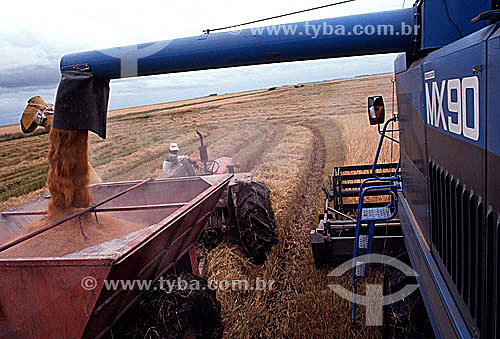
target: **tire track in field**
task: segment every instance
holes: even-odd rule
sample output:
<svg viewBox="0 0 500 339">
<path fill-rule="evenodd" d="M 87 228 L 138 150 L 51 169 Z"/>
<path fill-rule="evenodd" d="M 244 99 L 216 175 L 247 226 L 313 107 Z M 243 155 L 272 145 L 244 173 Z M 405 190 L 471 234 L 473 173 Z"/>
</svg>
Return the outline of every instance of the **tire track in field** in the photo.
<svg viewBox="0 0 500 339">
<path fill-rule="evenodd" d="M 228 127 L 221 127 L 220 131 L 219 133 L 225 136 L 216 142 L 218 143 L 206 144 L 208 150 L 209 158 L 214 159 L 221 157 L 232 157 L 236 162 L 238 159 L 234 157 L 244 148 L 256 142 L 262 132 L 260 129 L 251 129 L 249 125 L 241 125 L 236 129 L 231 127 L 231 125 L 225 125 Z M 198 160 L 198 153 L 192 157 Z"/>
<path fill-rule="evenodd" d="M 287 337 L 292 338 L 361 338 L 381 338 L 381 332 L 379 328 L 373 327 L 351 327 L 350 318 L 351 303 L 337 295 L 328 288 L 328 284 L 333 283 L 332 278 L 328 276 L 329 268 L 318 269 L 315 267 L 308 235 L 306 240 L 306 250 L 301 258 L 301 272 L 299 278 L 295 281 L 296 291 L 294 304 L 295 308 L 290 321 L 291 325 Z M 323 211 L 324 196 L 320 189 L 321 185 L 331 173 L 333 166 L 345 165 L 346 149 L 342 128 L 335 121 L 316 121 L 312 123 L 314 129 L 320 136 L 325 146 L 325 163 L 322 176 L 320 173 L 316 178 L 317 193 L 308 197 L 310 207 L 303 220 L 305 227 L 301 230 L 308 233 L 310 229 L 317 227 L 317 215 Z M 333 281 L 345 286 L 348 290 L 352 290 L 350 275 L 347 275 Z M 378 283 L 377 279 L 368 283 Z M 308 214 L 310 220 L 306 219 Z M 304 319 L 309 319 L 305 323 Z"/>
<path fill-rule="evenodd" d="M 265 128 L 261 126 L 263 130 L 263 134 L 258 134 L 251 140 L 249 140 L 248 145 L 235 154 L 234 160 L 242 162 L 239 172 L 251 172 L 262 160 L 267 153 L 272 149 L 276 142 L 277 136 L 276 129 L 272 127 L 270 128 Z"/>
<path fill-rule="evenodd" d="M 318 197 L 321 193 L 322 176 L 325 163 L 325 143 L 319 131 L 310 125 L 297 125 L 293 128 L 274 129 L 273 142 L 269 145 L 263 142 L 270 150 L 261 154 L 265 159 L 254 158 L 254 162 L 259 163 L 254 170 L 254 175 L 265 183 L 267 176 L 278 170 L 277 181 L 268 182 L 268 186 L 274 193 L 273 203 L 277 224 L 276 231 L 280 241 L 269 254 L 265 266 L 251 266 L 241 255 L 234 255 L 233 248 L 222 246 L 214 250 L 209 259 L 210 264 L 209 275 L 210 279 L 247 279 L 251 281 L 257 277 L 274 281 L 273 289 L 253 294 L 233 292 L 233 295 L 217 294 L 222 301 L 224 313 L 224 321 L 227 327 L 225 337 L 230 338 L 260 337 L 267 338 L 289 338 L 294 336 L 292 323 L 295 319 L 293 315 L 298 307 L 297 297 L 301 292 L 301 286 L 296 283 L 304 277 L 304 264 L 308 262 L 310 255 L 308 235 L 316 213 Z M 291 168 L 299 169 L 290 171 L 279 169 L 289 163 L 283 159 L 294 159 L 299 163 L 290 163 Z M 289 139 L 292 132 L 300 132 L 304 139 Z M 294 146 L 308 144 L 303 149 L 297 150 Z"/>
<path fill-rule="evenodd" d="M 282 227 L 280 239 L 281 243 L 277 259 L 280 282 L 280 292 L 275 299 L 266 301 L 270 303 L 282 303 L 282 314 L 277 317 L 271 315 L 270 323 L 282 322 L 283 333 L 272 333 L 272 336 L 290 338 L 301 336 L 307 336 L 307 333 L 295 333 L 292 324 L 293 317 L 285 315 L 293 314 L 297 309 L 297 299 L 302 292 L 298 281 L 303 278 L 304 266 L 308 261 L 310 255 L 309 232 L 316 218 L 318 198 L 321 194 L 322 178 L 326 161 L 326 148 L 324 139 L 318 128 L 304 124 L 303 126 L 311 130 L 313 134 L 313 142 L 310 159 L 302 174 L 302 179 L 293 204 L 289 206 L 288 211 L 281 222 L 287 224 Z"/>
</svg>

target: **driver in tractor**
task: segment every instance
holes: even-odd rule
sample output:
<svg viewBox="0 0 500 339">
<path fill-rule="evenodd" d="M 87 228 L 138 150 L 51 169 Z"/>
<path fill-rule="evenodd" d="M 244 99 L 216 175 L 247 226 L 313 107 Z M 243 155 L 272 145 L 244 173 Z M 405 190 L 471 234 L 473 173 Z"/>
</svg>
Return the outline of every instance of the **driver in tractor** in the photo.
<svg viewBox="0 0 500 339">
<path fill-rule="evenodd" d="M 186 155 L 178 156 L 179 148 L 178 143 L 171 143 L 169 149 L 169 154 L 165 159 L 163 163 L 163 171 L 165 176 L 170 178 L 175 177 L 184 177 L 195 176 L 196 174 L 195 170 L 198 166 L 196 162 L 192 160 Z"/>
</svg>

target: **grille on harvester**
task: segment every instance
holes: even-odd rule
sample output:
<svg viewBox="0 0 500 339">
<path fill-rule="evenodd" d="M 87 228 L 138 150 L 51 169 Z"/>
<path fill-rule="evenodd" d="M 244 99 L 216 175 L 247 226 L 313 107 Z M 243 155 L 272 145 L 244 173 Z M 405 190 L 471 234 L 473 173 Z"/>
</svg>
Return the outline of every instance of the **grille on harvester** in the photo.
<svg viewBox="0 0 500 339">
<path fill-rule="evenodd" d="M 482 337 L 497 337 L 500 333 L 499 323 L 500 309 L 497 293 L 500 289 L 500 281 L 497 277 L 499 260 L 498 245 L 500 240 L 498 236 L 499 223 L 496 212 L 492 209 L 485 207 L 485 202 L 450 173 L 432 161 L 429 164 L 429 178 L 431 205 L 431 225 L 433 253 L 443 272 L 448 284 L 454 293 L 456 302 L 469 311 L 464 316 L 476 331 L 480 331 Z"/>
</svg>

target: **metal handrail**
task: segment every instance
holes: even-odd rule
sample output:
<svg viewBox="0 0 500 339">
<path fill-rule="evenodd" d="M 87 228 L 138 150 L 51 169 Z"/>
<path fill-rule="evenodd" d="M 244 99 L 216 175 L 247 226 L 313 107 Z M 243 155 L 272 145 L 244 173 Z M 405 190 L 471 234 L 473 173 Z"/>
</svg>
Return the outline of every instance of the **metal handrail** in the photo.
<svg viewBox="0 0 500 339">
<path fill-rule="evenodd" d="M 392 140 L 394 142 L 399 143 L 399 141 L 385 135 L 387 132 L 387 130 L 389 123 L 394 122 L 398 120 L 398 116 L 394 116 L 388 120 L 387 121 L 384 125 L 384 127 L 382 131 L 381 136 L 372 168 L 372 173 L 374 177 L 380 180 L 381 178 L 376 174 L 376 170 L 381 151 L 383 144 L 384 138 L 388 138 Z M 395 175 L 397 176 L 399 172 L 401 163 L 401 158 L 400 158 L 397 165 Z"/>
<path fill-rule="evenodd" d="M 190 202 L 183 202 L 179 203 L 157 204 L 147 205 L 125 206 L 102 208 L 92 210 L 93 213 L 112 212 L 134 211 L 141 210 L 158 209 L 171 208 L 175 208 L 182 207 L 188 204 Z M 45 215 L 49 214 L 47 210 L 43 210 L 39 211 L 23 211 L 1 212 L 0 215 L 1 217 L 12 216 L 22 216 Z"/>
</svg>

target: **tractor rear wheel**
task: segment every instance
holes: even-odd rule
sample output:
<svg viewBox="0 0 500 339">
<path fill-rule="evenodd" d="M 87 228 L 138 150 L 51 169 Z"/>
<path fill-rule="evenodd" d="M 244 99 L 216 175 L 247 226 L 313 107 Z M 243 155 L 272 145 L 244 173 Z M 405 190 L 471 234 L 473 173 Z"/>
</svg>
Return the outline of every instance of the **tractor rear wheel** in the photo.
<svg viewBox="0 0 500 339">
<path fill-rule="evenodd" d="M 254 264 L 263 264 L 267 258 L 267 254 L 278 241 L 275 234 L 275 230 L 276 226 L 270 198 L 270 191 L 263 182 L 244 182 L 240 183 L 236 195 L 236 202 L 237 234 L 240 246 L 246 257 Z"/>
</svg>

